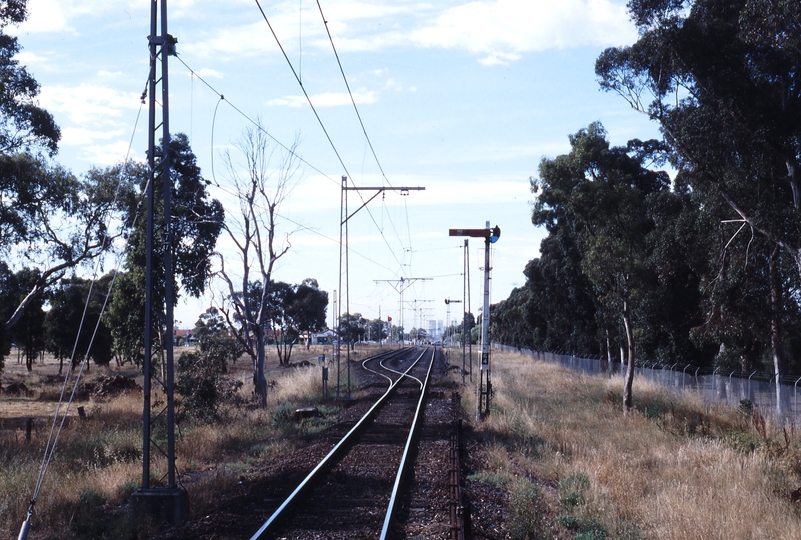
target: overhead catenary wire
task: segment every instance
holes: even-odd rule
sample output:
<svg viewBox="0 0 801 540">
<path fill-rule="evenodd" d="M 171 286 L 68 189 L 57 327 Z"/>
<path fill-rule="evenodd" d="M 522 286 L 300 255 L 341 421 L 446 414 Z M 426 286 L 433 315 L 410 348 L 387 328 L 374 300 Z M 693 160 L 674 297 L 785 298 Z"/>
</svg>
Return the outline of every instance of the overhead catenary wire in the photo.
<svg viewBox="0 0 801 540">
<path fill-rule="evenodd" d="M 339 181 L 333 178 L 305 159 L 291 148 L 278 139 L 270 133 L 257 121 L 252 118 L 244 112 L 232 102 L 200 75 L 189 66 L 180 56 L 175 56 L 178 60 L 190 73 L 196 77 L 210 90 L 219 98 L 218 104 L 224 101 L 233 109 L 255 127 L 263 133 L 291 155 L 317 172 L 327 179 L 339 185 Z M 217 110 L 215 107 L 215 120 Z M 212 131 L 212 142 L 213 140 L 213 129 Z"/>
<path fill-rule="evenodd" d="M 303 230 L 307 231 L 333 243 L 338 244 L 339 240 L 326 235 L 311 227 L 307 226 L 280 213 L 276 213 L 276 217 L 292 224 Z M 394 273 L 395 271 L 372 258 L 359 252 L 359 251 L 351 249 L 352 253 L 373 264 Z M 232 190 L 222 185 L 217 184 L 215 179 L 215 184 L 218 189 L 227 194 L 232 196 L 236 196 L 236 193 Z"/>
<path fill-rule="evenodd" d="M 343 160 L 326 127 L 318 113 L 309 95 L 270 22 L 259 1 L 260 0 L 254 0 L 263 18 L 275 40 L 282 54 L 292 73 L 299 85 L 316 118 L 339 162 L 351 183 L 353 183 L 353 178 Z M 365 206 L 369 216 L 380 233 L 386 244 L 402 271 L 403 264 L 393 250 L 369 208 Z M 356 189 L 357 194 L 364 204 L 367 205 L 360 192 Z"/>
<path fill-rule="evenodd" d="M 214 145 L 214 137 L 217 114 L 220 103 L 225 102 L 257 129 L 262 132 L 291 155 L 315 171 L 319 173 L 325 178 L 340 185 L 338 181 L 332 178 L 326 173 L 305 159 L 291 148 L 272 135 L 257 121 L 246 114 L 206 80 L 196 72 L 178 55 L 177 58 L 191 74 L 199 80 L 211 91 L 219 98 L 215 107 L 212 120 L 211 141 L 212 154 L 211 159 L 212 177 L 216 186 L 223 189 L 216 178 L 213 153 Z M 391 226 L 400 240 L 400 237 L 391 218 L 389 219 Z M 379 229 L 383 235 L 383 230 L 378 225 L 373 217 L 373 221 Z M 367 257 L 359 253 L 354 253 L 366 259 Z M 385 238 L 384 239 L 393 254 L 394 253 Z M 368 212 L 372 218 L 372 214 L 368 208 Z M 397 275 L 398 272 L 391 271 Z"/>
<path fill-rule="evenodd" d="M 377 156 L 371 140 L 367 132 L 357 106 L 352 92 L 346 76 L 343 67 L 328 26 L 328 22 L 325 18 L 319 0 L 317 0 L 317 5 L 327 33 L 331 45 L 346 87 L 352 104 L 368 145 L 384 180 L 391 186 L 389 181 Z"/>
</svg>

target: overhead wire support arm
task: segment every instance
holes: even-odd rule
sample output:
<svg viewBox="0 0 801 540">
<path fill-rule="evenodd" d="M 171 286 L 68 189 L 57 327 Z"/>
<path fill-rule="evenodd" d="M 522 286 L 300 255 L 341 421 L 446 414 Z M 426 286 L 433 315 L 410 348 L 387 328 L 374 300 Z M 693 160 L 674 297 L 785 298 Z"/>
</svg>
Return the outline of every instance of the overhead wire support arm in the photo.
<svg viewBox="0 0 801 540">
<path fill-rule="evenodd" d="M 425 190 L 425 187 L 393 187 L 389 186 L 375 187 L 353 187 L 343 186 L 343 190 L 348 191 L 375 191 L 377 192 L 352 213 L 346 217 L 342 224 L 344 224 L 351 218 L 379 195 L 388 190 L 393 191 L 407 192 L 412 190 L 419 191 Z"/>
<path fill-rule="evenodd" d="M 434 278 L 406 278 L 402 277 L 394 280 L 374 280 L 375 283 L 388 282 L 399 295 L 399 316 L 400 314 L 399 326 L 403 329 L 404 323 L 403 302 L 403 292 L 416 281 L 422 281 L 431 280 Z M 400 345 L 403 346 L 403 336 L 401 333 L 400 340 Z"/>
</svg>

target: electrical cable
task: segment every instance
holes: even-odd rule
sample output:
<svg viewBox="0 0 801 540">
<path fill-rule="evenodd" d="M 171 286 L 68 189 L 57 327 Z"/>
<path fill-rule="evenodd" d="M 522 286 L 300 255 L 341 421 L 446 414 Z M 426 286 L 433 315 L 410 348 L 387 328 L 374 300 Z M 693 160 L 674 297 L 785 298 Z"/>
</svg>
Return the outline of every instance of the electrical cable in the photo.
<svg viewBox="0 0 801 540">
<path fill-rule="evenodd" d="M 357 106 L 350 87 L 341 62 L 331 34 L 328 25 L 328 21 L 326 20 L 321 7 L 320 1 L 317 0 L 317 5 L 327 33 L 331 45 L 341 73 L 355 112 L 358 119 L 366 140 L 371 150 L 373 156 L 384 180 L 386 180 L 388 185 L 392 186 L 388 179 L 378 158 L 370 138 L 368 135 Z"/>
<path fill-rule="evenodd" d="M 351 176 L 345 164 L 318 113 L 311 100 L 311 99 L 288 56 L 283 46 L 277 36 L 259 1 L 255 0 L 256 4 L 262 15 L 279 48 L 291 70 L 314 114 L 329 143 L 343 168 L 349 178 Z"/>
<path fill-rule="evenodd" d="M 68 383 L 71 377 L 78 348 L 79 338 L 82 332 L 95 283 L 103 261 L 103 256 L 98 256 L 84 307 L 69 364 L 51 427 L 28 511 L 28 524 L 42 488 L 44 480 L 55 453 L 56 447 L 74 397 L 85 366 L 88 362 L 89 354 L 96 338 L 102 316 L 107 306 L 118 272 L 120 255 L 99 316 L 77 375 L 69 399 L 64 406 L 64 398 Z M 124 162 L 126 168 L 130 162 L 129 158 L 142 110 L 142 106 L 140 104 Z M 108 208 L 114 208 L 120 194 L 120 189 L 125 171 L 124 167 L 120 174 L 120 180 L 117 184 L 112 203 Z M 110 229 L 111 212 L 107 217 L 106 231 Z M 59 425 L 58 421 L 63 406 L 64 412 Z M 142 105 L 147 90 L 142 95 Z M 23 529 L 28 533 L 24 524 Z M 125 252 L 124 248 L 121 253 Z"/>
<path fill-rule="evenodd" d="M 212 121 L 211 134 L 211 146 L 210 144 L 211 152 L 211 167 L 212 177 L 216 186 L 220 187 L 217 181 L 215 172 L 214 161 L 214 137 L 216 121 L 217 114 L 220 103 L 225 100 L 224 96 L 221 93 L 215 107 Z"/>
<path fill-rule="evenodd" d="M 353 178 L 343 160 L 311 100 L 311 99 L 278 37 L 274 30 L 259 1 L 255 0 L 256 4 L 288 65 L 308 102 L 319 124 L 342 167 L 351 183 L 353 184 Z M 398 264 L 402 267 L 402 264 L 393 250 L 369 208 L 365 206 L 368 214 L 384 240 L 384 241 Z M 366 203 L 360 192 L 356 188 L 356 192 L 366 206 Z"/>
<path fill-rule="evenodd" d="M 255 120 L 250 117 L 235 105 L 231 101 L 227 99 L 207 81 L 190 67 L 180 56 L 176 56 L 179 62 L 204 84 L 208 88 L 222 100 L 223 100 L 245 119 L 252 124 L 260 131 L 261 131 L 282 148 L 288 152 L 293 156 L 332 182 L 339 184 L 337 180 L 332 178 L 327 174 L 306 160 L 271 134 Z"/>
</svg>

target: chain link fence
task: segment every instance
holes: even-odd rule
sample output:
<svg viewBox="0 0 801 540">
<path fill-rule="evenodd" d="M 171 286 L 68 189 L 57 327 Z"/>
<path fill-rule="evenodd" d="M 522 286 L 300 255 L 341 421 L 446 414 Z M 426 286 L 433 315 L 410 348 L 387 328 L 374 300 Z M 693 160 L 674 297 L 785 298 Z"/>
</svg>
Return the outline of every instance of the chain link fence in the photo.
<svg viewBox="0 0 801 540">
<path fill-rule="evenodd" d="M 660 365 L 656 364 L 637 365 L 634 378 L 643 378 L 679 393 L 686 392 L 696 392 L 707 402 L 724 402 L 735 407 L 754 407 L 764 415 L 775 415 L 787 419 L 796 420 L 801 414 L 799 395 L 801 391 L 801 378 L 783 378 L 777 386 L 775 377 L 767 378 L 755 372 L 749 374 L 736 371 L 724 373 L 719 370 L 712 371 L 687 364 Z M 583 374 L 609 377 L 615 375 L 623 375 L 626 367 L 622 362 L 596 358 L 584 358 L 568 354 L 534 351 L 505 345 L 493 344 L 494 349 L 518 353 L 533 359 L 558 364 Z"/>
</svg>

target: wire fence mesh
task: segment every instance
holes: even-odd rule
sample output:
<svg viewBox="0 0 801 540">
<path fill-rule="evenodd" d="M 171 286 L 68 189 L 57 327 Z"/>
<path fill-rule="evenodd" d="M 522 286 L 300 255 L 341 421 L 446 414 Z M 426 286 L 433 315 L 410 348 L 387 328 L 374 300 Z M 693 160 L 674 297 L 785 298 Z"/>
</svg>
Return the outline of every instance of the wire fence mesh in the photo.
<svg viewBox="0 0 801 540">
<path fill-rule="evenodd" d="M 648 380 L 679 393 L 688 392 L 695 392 L 708 402 L 719 402 L 726 403 L 734 407 L 755 407 L 761 414 L 776 416 L 795 421 L 801 414 L 801 395 L 801 378 L 783 378 L 777 386 L 775 377 L 767 378 L 755 372 L 749 374 L 736 371 L 724 373 L 719 370 L 710 371 L 696 366 L 678 363 L 671 365 L 637 365 L 634 377 Z M 618 361 L 595 358 L 584 358 L 573 355 L 538 351 L 493 343 L 493 348 L 504 351 L 515 352 L 533 359 L 558 364 L 583 374 L 601 376 L 624 375 L 626 365 Z"/>
</svg>

